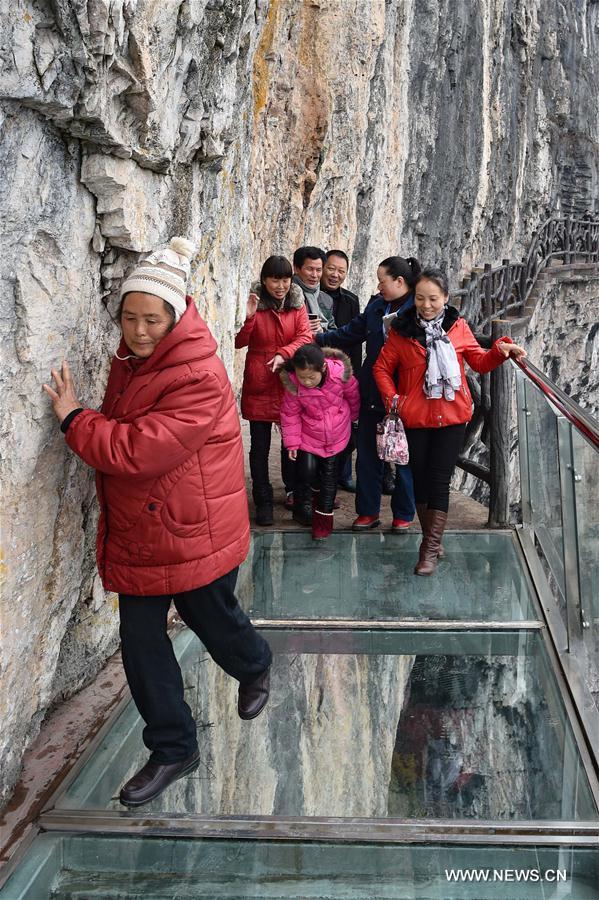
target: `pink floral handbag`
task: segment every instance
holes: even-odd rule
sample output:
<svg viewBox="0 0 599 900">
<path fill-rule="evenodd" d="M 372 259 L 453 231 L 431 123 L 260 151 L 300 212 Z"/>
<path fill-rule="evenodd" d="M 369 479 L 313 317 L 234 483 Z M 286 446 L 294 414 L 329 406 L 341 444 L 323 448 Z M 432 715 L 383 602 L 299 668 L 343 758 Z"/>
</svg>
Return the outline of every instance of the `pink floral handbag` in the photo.
<svg viewBox="0 0 599 900">
<path fill-rule="evenodd" d="M 377 450 L 379 458 L 385 462 L 400 465 L 406 465 L 409 461 L 409 452 L 404 427 L 397 411 L 398 396 L 394 395 L 390 412 L 377 426 Z"/>
</svg>

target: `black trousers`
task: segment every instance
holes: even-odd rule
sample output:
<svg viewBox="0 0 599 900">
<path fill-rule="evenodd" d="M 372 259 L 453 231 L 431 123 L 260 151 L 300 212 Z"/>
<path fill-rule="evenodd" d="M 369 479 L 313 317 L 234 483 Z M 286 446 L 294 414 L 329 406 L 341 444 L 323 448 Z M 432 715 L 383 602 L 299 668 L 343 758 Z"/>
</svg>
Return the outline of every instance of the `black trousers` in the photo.
<svg viewBox="0 0 599 900">
<path fill-rule="evenodd" d="M 339 458 L 340 454 L 329 457 L 323 457 L 298 449 L 296 467 L 296 481 L 294 495 L 295 502 L 299 504 L 310 501 L 311 490 L 319 492 L 317 508 L 320 512 L 332 513 L 337 489 Z"/>
<path fill-rule="evenodd" d="M 151 753 L 151 759 L 160 764 L 171 764 L 185 759 L 197 749 L 196 726 L 190 709 L 184 699 L 183 679 L 167 630 L 167 615 L 172 599 L 182 620 L 195 632 L 217 664 L 240 683 L 250 683 L 267 669 L 272 659 L 270 648 L 239 606 L 234 593 L 238 569 L 235 569 L 206 586 L 175 595 L 147 596 L 119 595 L 120 629 L 123 664 L 134 702 L 146 725 L 143 732 L 144 743 Z"/>
<path fill-rule="evenodd" d="M 416 503 L 426 503 L 429 508 L 448 512 L 450 484 L 459 453 L 463 445 L 466 427 L 466 423 L 456 425 L 430 429 L 424 428 L 406 429 L 410 458 L 409 464 L 413 475 Z"/>
<path fill-rule="evenodd" d="M 272 422 L 256 421 L 250 421 L 250 443 L 249 460 L 254 502 L 262 502 L 272 499 L 272 489 L 269 474 L 269 458 L 271 439 Z M 281 440 L 281 472 L 286 492 L 294 491 L 295 469 L 295 464 L 290 458 Z"/>
</svg>

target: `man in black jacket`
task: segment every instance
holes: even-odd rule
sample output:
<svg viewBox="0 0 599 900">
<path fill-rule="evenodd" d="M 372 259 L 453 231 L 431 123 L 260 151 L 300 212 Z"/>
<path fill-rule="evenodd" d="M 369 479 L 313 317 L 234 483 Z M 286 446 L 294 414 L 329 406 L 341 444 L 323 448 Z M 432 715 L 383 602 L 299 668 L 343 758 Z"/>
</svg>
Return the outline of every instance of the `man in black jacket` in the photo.
<svg viewBox="0 0 599 900">
<path fill-rule="evenodd" d="M 333 315 L 335 324 L 338 328 L 347 324 L 360 313 L 359 297 L 342 286 L 348 274 L 349 260 L 347 254 L 341 250 L 330 250 L 326 253 L 321 281 L 321 287 L 333 300 Z M 351 492 L 355 492 L 355 484 L 352 478 L 352 467 L 351 456 L 353 448 L 353 437 L 344 458 L 340 465 L 338 481 L 339 486 Z M 350 358 L 354 375 L 358 376 L 362 363 L 362 344 L 346 350 Z"/>
</svg>

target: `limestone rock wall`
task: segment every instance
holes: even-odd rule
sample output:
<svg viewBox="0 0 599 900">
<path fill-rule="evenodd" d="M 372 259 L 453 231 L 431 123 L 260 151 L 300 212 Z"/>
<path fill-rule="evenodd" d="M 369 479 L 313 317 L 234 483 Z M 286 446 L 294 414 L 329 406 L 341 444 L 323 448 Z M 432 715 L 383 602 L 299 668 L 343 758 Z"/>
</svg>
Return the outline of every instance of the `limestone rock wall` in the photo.
<svg viewBox="0 0 599 900">
<path fill-rule="evenodd" d="M 247 185 L 250 141 L 251 59 L 260 32 L 262 11 L 252 3 L 192 2 L 145 3 L 103 0 L 52 2 L 12 3 L 3 20 L 2 153 L 4 168 L 0 204 L 4 223 L 2 265 L 3 449 L 6 459 L 2 477 L 4 577 L 0 623 L 2 631 L 0 765 L 4 798 L 18 774 L 21 756 L 49 706 L 93 677 L 118 643 L 116 597 L 105 596 L 94 568 L 96 510 L 92 474 L 67 451 L 41 385 L 64 356 L 70 361 L 83 404 L 99 405 L 118 332 L 111 318 L 115 287 L 129 264 L 175 233 L 187 235 L 199 244 L 191 285 L 231 367 L 240 279 L 248 277 L 248 243 L 241 244 L 248 216 Z"/>
<path fill-rule="evenodd" d="M 254 132 L 252 171 L 253 205 L 265 213 L 254 221 L 254 236 L 262 258 L 273 245 L 285 249 L 307 241 L 354 249 L 350 281 L 365 301 L 374 287 L 377 262 L 393 251 L 440 263 L 454 276 L 476 264 L 520 253 L 527 245 L 530 233 L 550 208 L 577 213 L 599 205 L 599 120 L 596 101 L 599 10 L 598 5 L 520 0 L 389 2 L 354 0 L 272 3 L 255 59 Z"/>
<path fill-rule="evenodd" d="M 40 384 L 64 354 L 71 361 L 83 403 L 98 404 L 117 334 L 111 319 L 115 287 L 129 264 L 176 232 L 198 242 L 190 289 L 220 343 L 222 356 L 238 381 L 241 356 L 233 353 L 233 334 L 242 317 L 243 296 L 263 257 L 307 242 L 340 245 L 354 251 L 349 284 L 367 300 L 379 259 L 398 251 L 446 264 L 453 277 L 472 263 L 518 253 L 548 208 L 583 212 L 598 195 L 598 4 L 581 0 L 171 0 L 17 0 L 4 6 L 0 35 L 3 177 L 0 198 L 4 228 L 2 240 L 3 478 L 3 574 L 0 760 L 6 794 L 16 777 L 21 755 L 49 705 L 93 676 L 116 642 L 114 598 L 105 598 L 95 576 L 92 550 L 95 512 L 91 474 L 67 453 Z"/>
<path fill-rule="evenodd" d="M 597 312 L 599 308 L 599 273 L 579 275 L 575 267 L 564 267 L 564 272 L 549 268 L 539 280 L 537 289 L 539 296 L 525 336 L 526 348 L 532 360 L 558 385 L 593 416 L 599 416 L 599 326 Z"/>
</svg>

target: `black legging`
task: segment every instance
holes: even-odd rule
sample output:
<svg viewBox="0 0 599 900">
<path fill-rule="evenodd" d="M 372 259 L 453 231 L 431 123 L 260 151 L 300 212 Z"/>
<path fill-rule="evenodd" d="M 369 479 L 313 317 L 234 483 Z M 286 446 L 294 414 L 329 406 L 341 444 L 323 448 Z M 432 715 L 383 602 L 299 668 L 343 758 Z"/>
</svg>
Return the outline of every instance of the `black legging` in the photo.
<svg viewBox="0 0 599 900">
<path fill-rule="evenodd" d="M 303 500 L 309 488 L 319 492 L 317 508 L 320 512 L 332 513 L 337 487 L 339 456 L 323 457 L 298 449 L 295 475 L 296 479 L 294 497 L 297 502 Z"/>
<path fill-rule="evenodd" d="M 415 498 L 418 504 L 427 504 L 428 508 L 448 512 L 450 484 L 458 456 L 463 444 L 467 424 L 460 424 L 437 428 L 420 428 L 406 429 L 410 459 L 409 464 L 413 474 Z"/>
</svg>

